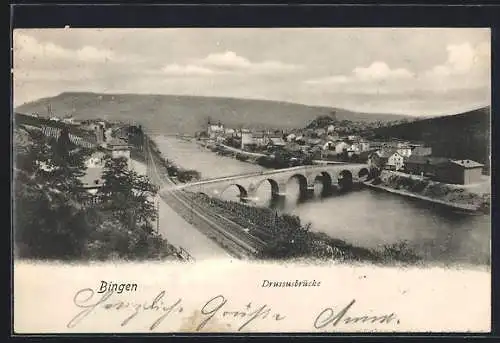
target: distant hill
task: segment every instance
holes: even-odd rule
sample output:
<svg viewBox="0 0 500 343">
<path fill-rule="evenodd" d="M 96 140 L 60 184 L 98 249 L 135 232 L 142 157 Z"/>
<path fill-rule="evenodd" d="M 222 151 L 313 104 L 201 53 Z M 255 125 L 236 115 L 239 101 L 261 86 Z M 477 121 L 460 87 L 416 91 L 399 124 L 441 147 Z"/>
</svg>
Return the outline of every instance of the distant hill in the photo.
<svg viewBox="0 0 500 343">
<path fill-rule="evenodd" d="M 330 115 L 334 110 L 338 120 L 367 121 L 388 121 L 409 118 L 403 115 L 362 113 L 354 112 L 342 109 L 304 105 L 284 102 L 228 98 L 189 96 L 160 95 L 122 94 L 105 94 L 74 92 L 66 92 L 54 97 L 37 100 L 17 107 L 15 112 L 26 113 L 38 112 L 42 115 L 47 112 L 47 107 L 50 103 L 53 113 L 59 117 L 71 113 L 78 119 L 86 118 L 90 119 L 101 118 L 111 120 L 134 121 L 152 130 L 165 133 L 192 133 L 203 128 L 209 117 L 214 121 L 220 121 L 227 125 L 234 126 L 242 125 L 256 127 L 297 128 L 303 127 L 306 123 L 321 115 Z"/>
<path fill-rule="evenodd" d="M 405 140 L 412 140 L 425 142 L 432 147 L 433 155 L 438 156 L 461 159 L 471 159 L 484 164 L 489 168 L 489 157 L 491 152 L 490 133 L 491 111 L 490 106 L 459 114 L 420 120 L 414 122 L 392 126 L 379 128 L 374 130 L 374 138 L 380 139 L 395 138 L 399 138 Z"/>
</svg>

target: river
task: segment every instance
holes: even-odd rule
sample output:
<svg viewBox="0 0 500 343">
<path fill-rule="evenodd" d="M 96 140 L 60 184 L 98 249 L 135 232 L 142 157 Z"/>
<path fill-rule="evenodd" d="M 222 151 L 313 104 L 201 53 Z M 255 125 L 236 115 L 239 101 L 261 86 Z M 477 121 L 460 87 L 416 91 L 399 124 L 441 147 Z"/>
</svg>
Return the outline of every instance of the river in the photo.
<svg viewBox="0 0 500 343">
<path fill-rule="evenodd" d="M 392 194 L 369 189 L 356 190 L 346 194 L 322 198 L 318 196 L 303 203 L 297 203 L 298 185 L 287 185 L 287 202 L 282 210 L 299 216 L 304 223 L 311 223 L 311 230 L 324 232 L 332 237 L 344 240 L 353 245 L 371 248 L 379 248 L 384 245 L 405 241 L 414 251 L 426 261 L 445 264 L 476 265 L 489 265 L 490 261 L 491 217 L 486 215 L 474 216 L 459 214 L 446 209 Z M 204 178 L 226 176 L 263 170 L 260 166 L 217 155 L 193 142 L 179 140 L 174 137 L 156 136 L 155 140 L 162 153 L 182 167 L 198 170 Z M 261 205 L 267 204 L 270 197 L 270 186 L 266 184 L 258 190 L 258 198 Z M 236 199 L 237 189 L 225 191 L 224 198 Z"/>
</svg>

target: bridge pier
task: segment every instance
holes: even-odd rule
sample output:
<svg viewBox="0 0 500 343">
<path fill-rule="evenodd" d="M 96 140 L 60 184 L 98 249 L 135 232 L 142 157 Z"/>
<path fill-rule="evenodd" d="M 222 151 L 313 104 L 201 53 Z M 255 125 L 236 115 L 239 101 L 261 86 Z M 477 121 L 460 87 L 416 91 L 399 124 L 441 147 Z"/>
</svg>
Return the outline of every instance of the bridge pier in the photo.
<svg viewBox="0 0 500 343">
<path fill-rule="evenodd" d="M 298 200 L 308 200 L 314 198 L 315 194 L 315 190 L 314 186 L 308 186 L 303 195 L 302 193 L 301 199 Z"/>
<path fill-rule="evenodd" d="M 276 209 L 276 208 L 281 209 L 285 207 L 286 201 L 286 193 L 276 193 L 275 195 L 274 193 L 271 199 L 270 207 Z"/>
</svg>

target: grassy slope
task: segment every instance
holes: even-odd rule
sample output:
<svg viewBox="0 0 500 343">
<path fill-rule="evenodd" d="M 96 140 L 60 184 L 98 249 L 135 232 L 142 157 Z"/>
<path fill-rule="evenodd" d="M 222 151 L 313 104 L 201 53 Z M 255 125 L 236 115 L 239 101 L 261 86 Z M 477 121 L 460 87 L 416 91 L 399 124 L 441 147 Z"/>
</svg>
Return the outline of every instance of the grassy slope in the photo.
<svg viewBox="0 0 500 343">
<path fill-rule="evenodd" d="M 402 119 L 408 117 L 399 115 L 355 113 L 347 110 L 271 101 L 208 97 L 162 95 L 117 94 L 72 93 L 67 92 L 54 97 L 37 100 L 17 107 L 16 112 L 26 113 L 37 112 L 43 114 L 47 112 L 47 106 L 50 102 L 54 114 L 61 116 L 67 113 L 73 113 L 76 118 L 106 118 L 110 120 L 136 121 L 149 128 L 167 133 L 191 133 L 202 128 L 209 116 L 215 121 L 221 121 L 228 125 L 235 126 L 242 124 L 257 127 L 302 127 L 308 122 L 320 115 L 328 115 L 333 110 L 337 110 L 337 116 L 339 120 L 347 119 L 357 121 L 385 121 Z"/>
</svg>

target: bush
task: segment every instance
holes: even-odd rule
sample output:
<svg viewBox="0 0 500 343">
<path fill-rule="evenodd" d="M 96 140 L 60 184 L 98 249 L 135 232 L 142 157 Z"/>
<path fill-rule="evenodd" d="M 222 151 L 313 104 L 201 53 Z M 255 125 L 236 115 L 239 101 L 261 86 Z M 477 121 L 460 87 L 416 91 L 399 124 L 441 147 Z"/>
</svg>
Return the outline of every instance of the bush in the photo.
<svg viewBox="0 0 500 343">
<path fill-rule="evenodd" d="M 177 178 L 179 182 L 185 183 L 193 181 L 198 180 L 201 178 L 201 174 L 198 171 L 194 170 L 181 170 L 177 172 Z"/>
<path fill-rule="evenodd" d="M 381 260 L 385 262 L 395 262 L 414 263 L 420 260 L 420 257 L 407 245 L 409 244 L 405 241 L 400 242 L 388 245 L 385 245 L 380 253 Z"/>
</svg>

